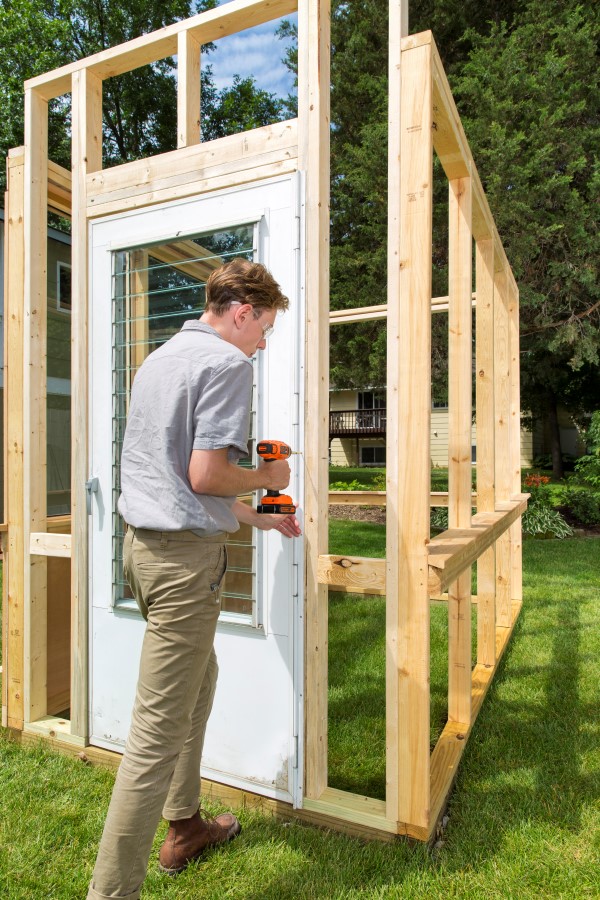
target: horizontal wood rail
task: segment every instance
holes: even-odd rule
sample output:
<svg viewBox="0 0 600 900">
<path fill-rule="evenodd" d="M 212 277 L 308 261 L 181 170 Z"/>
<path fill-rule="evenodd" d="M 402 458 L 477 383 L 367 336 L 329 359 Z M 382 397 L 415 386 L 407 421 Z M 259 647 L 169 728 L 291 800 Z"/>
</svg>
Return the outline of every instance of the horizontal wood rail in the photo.
<svg viewBox="0 0 600 900">
<path fill-rule="evenodd" d="M 472 519 L 472 526 L 467 529 L 453 529 L 445 531 L 432 540 L 429 545 L 429 595 L 435 597 L 444 594 L 452 583 L 521 516 L 527 506 L 528 494 L 522 494 L 518 498 L 499 503 L 496 512 L 475 514 Z M 351 593 L 381 595 L 386 593 L 386 559 L 370 558 L 325 554 L 319 556 L 317 576 L 319 583 L 328 585 L 334 590 L 345 590 Z"/>
<path fill-rule="evenodd" d="M 354 557 L 331 555 L 320 555 L 318 561 L 317 579 L 319 583 L 339 587 L 354 593 L 385 594 L 385 571 L 386 563 L 385 559 Z"/>
<path fill-rule="evenodd" d="M 386 506 L 387 500 L 386 491 L 329 491 L 329 504 L 346 505 L 373 506 Z M 432 507 L 448 507 L 448 492 L 431 492 L 429 505 Z M 477 494 L 472 492 L 472 498 L 473 506 L 476 506 L 477 498 Z"/>
<path fill-rule="evenodd" d="M 30 536 L 30 553 L 33 555 L 40 555 L 54 557 L 65 557 L 69 558 L 71 555 L 71 534 L 49 533 L 38 533 L 32 532 Z"/>
<path fill-rule="evenodd" d="M 330 311 L 329 317 L 330 325 L 345 324 L 387 318 L 388 312 L 388 308 L 387 303 L 373 306 Z M 449 308 L 449 296 L 441 296 L 431 298 L 432 312 L 447 312 Z M 476 305 L 476 292 L 472 293 L 472 305 L 474 309 Z"/>
<path fill-rule="evenodd" d="M 436 537 L 429 543 L 429 592 L 433 595 L 442 594 L 457 578 L 463 571 L 474 563 L 483 552 L 487 549 L 520 517 L 527 507 L 528 495 L 524 494 L 517 499 L 498 503 L 496 511 L 479 513 L 473 516 L 471 528 L 447 530 Z"/>
</svg>

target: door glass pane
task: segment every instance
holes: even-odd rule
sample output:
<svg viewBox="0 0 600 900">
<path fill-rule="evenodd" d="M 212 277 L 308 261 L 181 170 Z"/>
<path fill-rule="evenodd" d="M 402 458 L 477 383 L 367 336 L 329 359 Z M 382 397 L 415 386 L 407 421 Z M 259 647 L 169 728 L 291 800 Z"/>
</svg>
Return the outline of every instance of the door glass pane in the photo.
<svg viewBox="0 0 600 900">
<path fill-rule="evenodd" d="M 206 281 L 212 271 L 232 257 L 255 258 L 254 223 L 127 251 L 113 253 L 113 604 L 119 607 L 136 608 L 122 570 L 122 548 L 124 524 L 117 511 L 117 503 L 120 492 L 120 459 L 132 383 L 137 370 L 148 355 L 180 330 L 186 320 L 198 318 L 204 310 Z M 228 544 L 229 566 L 222 592 L 222 616 L 247 623 L 251 620 L 255 598 L 256 551 L 252 527 L 242 526 Z M 253 389 L 251 442 L 254 438 L 255 400 L 257 391 Z"/>
</svg>

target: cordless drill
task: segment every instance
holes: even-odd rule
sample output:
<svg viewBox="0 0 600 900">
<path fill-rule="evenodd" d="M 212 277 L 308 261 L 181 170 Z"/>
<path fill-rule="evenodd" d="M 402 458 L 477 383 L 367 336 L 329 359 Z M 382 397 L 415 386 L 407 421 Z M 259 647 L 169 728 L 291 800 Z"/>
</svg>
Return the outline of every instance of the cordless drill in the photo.
<svg viewBox="0 0 600 900">
<path fill-rule="evenodd" d="M 266 495 L 262 498 L 262 502 L 257 507 L 257 513 L 292 514 L 296 512 L 296 508 L 290 496 L 280 493 L 279 491 L 267 490 Z M 281 441 L 271 440 L 257 442 L 257 454 L 267 463 L 276 460 L 287 459 L 293 452 L 289 445 Z"/>
</svg>

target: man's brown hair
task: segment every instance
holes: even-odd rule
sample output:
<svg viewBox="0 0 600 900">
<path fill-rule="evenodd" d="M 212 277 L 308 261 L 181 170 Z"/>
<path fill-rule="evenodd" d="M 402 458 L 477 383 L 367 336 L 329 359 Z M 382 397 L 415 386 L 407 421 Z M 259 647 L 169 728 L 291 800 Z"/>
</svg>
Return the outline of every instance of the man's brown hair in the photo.
<svg viewBox="0 0 600 900">
<path fill-rule="evenodd" d="M 268 309 L 285 310 L 289 308 L 289 300 L 282 292 L 280 287 L 264 265 L 236 257 L 211 273 L 206 284 L 206 310 L 220 316 L 228 309 L 231 302 L 247 303 L 253 306 L 257 312 Z"/>
</svg>

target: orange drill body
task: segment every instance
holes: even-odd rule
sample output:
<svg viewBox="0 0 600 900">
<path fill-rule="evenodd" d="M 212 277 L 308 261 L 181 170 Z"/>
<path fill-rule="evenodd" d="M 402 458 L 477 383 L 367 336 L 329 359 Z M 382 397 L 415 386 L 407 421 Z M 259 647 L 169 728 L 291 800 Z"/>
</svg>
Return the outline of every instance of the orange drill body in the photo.
<svg viewBox="0 0 600 900">
<path fill-rule="evenodd" d="M 296 508 L 291 497 L 277 491 L 267 490 L 266 494 L 262 499 L 261 503 L 257 507 L 257 512 L 261 514 L 292 514 L 296 512 Z M 293 451 L 285 442 L 273 440 L 269 441 L 265 440 L 257 443 L 257 454 L 267 462 L 275 460 L 285 459 L 292 455 Z"/>
</svg>

